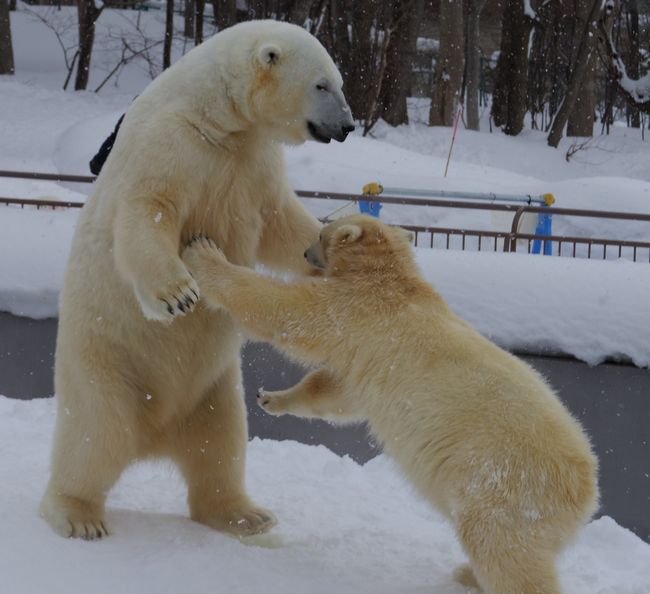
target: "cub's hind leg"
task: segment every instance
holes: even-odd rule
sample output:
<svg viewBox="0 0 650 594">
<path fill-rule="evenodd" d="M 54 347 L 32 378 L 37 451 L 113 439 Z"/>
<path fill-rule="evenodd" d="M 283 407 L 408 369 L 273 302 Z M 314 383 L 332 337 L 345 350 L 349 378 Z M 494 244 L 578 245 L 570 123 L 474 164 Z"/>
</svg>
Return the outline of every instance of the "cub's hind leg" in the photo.
<svg viewBox="0 0 650 594">
<path fill-rule="evenodd" d="M 486 594 L 562 594 L 555 566 L 555 552 L 528 527 L 522 527 L 507 516 L 508 512 L 502 509 L 491 509 L 485 505 L 474 510 L 467 510 L 459 517 L 457 526 L 459 538 L 470 558 L 475 579 Z M 465 570 L 455 574 L 456 579 L 463 578 L 465 586 L 472 582 L 472 572 Z"/>
</svg>

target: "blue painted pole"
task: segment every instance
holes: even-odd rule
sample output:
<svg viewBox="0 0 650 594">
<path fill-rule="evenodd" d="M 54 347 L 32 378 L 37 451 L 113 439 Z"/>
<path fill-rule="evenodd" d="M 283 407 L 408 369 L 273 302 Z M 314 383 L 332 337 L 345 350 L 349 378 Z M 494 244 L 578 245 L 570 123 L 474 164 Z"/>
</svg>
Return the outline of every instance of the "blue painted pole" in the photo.
<svg viewBox="0 0 650 594">
<path fill-rule="evenodd" d="M 537 224 L 535 231 L 535 235 L 547 237 L 552 235 L 552 216 L 550 212 L 548 213 L 539 213 Z M 534 254 L 540 254 L 542 251 L 542 243 L 544 243 L 544 249 L 543 251 L 544 255 L 552 255 L 552 242 L 538 239 L 533 241 L 532 252 Z"/>
</svg>

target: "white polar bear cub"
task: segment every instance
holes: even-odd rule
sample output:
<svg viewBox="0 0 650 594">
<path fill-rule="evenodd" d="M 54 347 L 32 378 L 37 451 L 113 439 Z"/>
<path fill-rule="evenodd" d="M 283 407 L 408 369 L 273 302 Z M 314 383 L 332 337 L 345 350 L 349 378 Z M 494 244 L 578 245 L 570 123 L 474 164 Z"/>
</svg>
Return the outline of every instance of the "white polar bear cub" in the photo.
<svg viewBox="0 0 650 594">
<path fill-rule="evenodd" d="M 241 339 L 237 325 L 227 313 L 198 305 L 199 289 L 179 256 L 180 249 L 196 231 L 215 237 L 230 260 L 244 266 L 265 265 L 299 273 L 308 271 L 302 254 L 319 233 L 320 223 L 301 206 L 286 177 L 281 143 L 341 140 L 355 127 L 342 91 L 342 78 L 326 51 L 314 37 L 295 25 L 270 21 L 243 23 L 222 32 L 193 50 L 151 83 L 128 110 L 112 150 L 78 221 L 61 298 L 55 369 L 58 410 L 51 475 L 40 513 L 59 534 L 92 539 L 107 535 L 104 504 L 107 493 L 129 463 L 148 456 L 168 456 L 179 466 L 188 486 L 190 517 L 211 527 L 241 535 L 262 532 L 276 523 L 272 513 L 255 506 L 247 496 L 244 482 L 247 429 L 239 356 Z"/>
<path fill-rule="evenodd" d="M 341 421 L 364 420 L 421 494 L 451 521 L 472 565 L 457 571 L 456 578 L 467 587 L 481 586 L 485 594 L 562 594 L 555 566 L 556 557 L 593 513 L 598 502 L 597 460 L 581 427 L 541 377 L 530 366 L 491 343 L 452 311 L 438 293 L 423 279 L 410 246 L 410 233 L 370 217 L 358 215 L 331 222 L 304 255 L 323 275 L 286 284 L 228 262 L 214 244 L 204 238 L 193 242 L 183 255 L 209 304 L 227 309 L 245 328 L 303 361 L 321 366 L 287 391 L 260 393 L 259 403 L 267 412 Z"/>
</svg>

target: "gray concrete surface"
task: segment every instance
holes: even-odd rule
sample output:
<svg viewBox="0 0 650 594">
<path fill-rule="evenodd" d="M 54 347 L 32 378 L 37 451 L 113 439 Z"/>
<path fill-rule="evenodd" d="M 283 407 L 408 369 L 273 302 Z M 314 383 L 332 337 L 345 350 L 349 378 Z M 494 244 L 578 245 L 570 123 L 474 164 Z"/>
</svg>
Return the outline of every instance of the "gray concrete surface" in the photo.
<svg viewBox="0 0 650 594">
<path fill-rule="evenodd" d="M 602 503 L 600 513 L 610 515 L 620 524 L 650 543 L 650 371 L 625 365 L 609 364 L 592 367 L 571 359 L 524 356 L 526 360 L 545 375 L 567 405 L 588 430 L 600 460 Z M 255 401 L 256 390 L 261 386 L 269 390 L 285 388 L 297 382 L 305 372 L 302 368 L 288 361 L 267 344 L 249 343 L 243 351 L 243 369 L 251 435 L 279 440 L 291 439 L 310 444 L 323 444 L 339 455 L 348 455 L 361 464 L 378 454 L 379 450 L 369 437 L 366 428 L 362 426 L 340 428 L 316 421 L 306 421 L 290 417 L 270 417 L 257 408 Z M 56 319 L 36 321 L 0 313 L 0 394 L 10 397 L 23 398 L 46 397 L 52 394 L 52 368 L 56 329 Z"/>
</svg>

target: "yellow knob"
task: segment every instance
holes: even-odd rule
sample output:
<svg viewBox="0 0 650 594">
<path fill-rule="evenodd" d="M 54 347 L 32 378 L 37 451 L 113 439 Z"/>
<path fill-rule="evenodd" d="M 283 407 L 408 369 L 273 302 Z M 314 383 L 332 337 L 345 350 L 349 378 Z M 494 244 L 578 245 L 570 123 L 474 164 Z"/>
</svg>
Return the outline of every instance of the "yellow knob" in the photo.
<svg viewBox="0 0 650 594">
<path fill-rule="evenodd" d="M 376 182 L 372 182 L 363 186 L 363 194 L 372 195 L 378 195 L 382 193 L 384 189 L 380 183 Z"/>
</svg>

